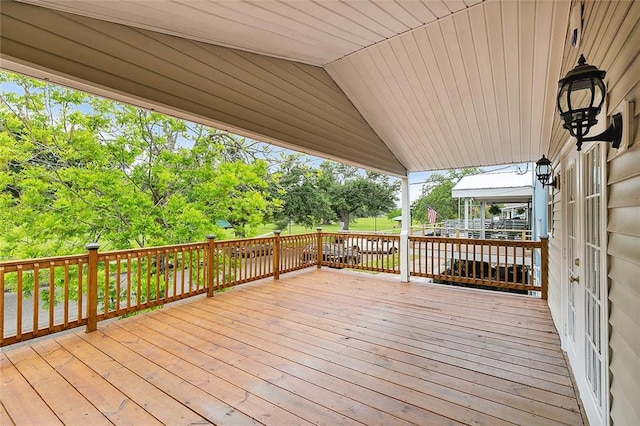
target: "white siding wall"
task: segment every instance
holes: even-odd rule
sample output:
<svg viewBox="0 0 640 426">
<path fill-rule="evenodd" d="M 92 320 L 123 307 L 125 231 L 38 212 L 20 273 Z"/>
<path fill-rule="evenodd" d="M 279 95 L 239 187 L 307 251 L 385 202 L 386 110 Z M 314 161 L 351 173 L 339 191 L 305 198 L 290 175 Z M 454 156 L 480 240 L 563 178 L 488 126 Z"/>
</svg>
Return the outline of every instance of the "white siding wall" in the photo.
<svg viewBox="0 0 640 426">
<path fill-rule="evenodd" d="M 614 424 L 627 425 L 640 425 L 640 221 L 640 135 L 636 134 L 634 145 L 630 150 L 610 161 L 608 181 L 609 185 L 609 219 L 607 228 L 609 239 L 608 251 L 609 257 L 610 345 L 610 374 L 612 403 L 611 408 L 611 417 Z M 636 114 L 636 127 L 639 120 Z M 636 96 L 636 102 L 640 101 Z"/>
<path fill-rule="evenodd" d="M 549 267 L 548 302 L 556 328 L 561 335 L 563 333 L 562 314 L 561 304 L 562 302 L 561 289 L 563 260 L 562 253 L 562 213 L 561 209 L 562 201 L 562 190 L 554 189 L 553 194 L 550 199 L 551 207 L 552 211 L 548 227 L 550 231 L 549 246 Z M 561 181 L 561 176 L 559 176 L 557 181 Z M 562 183 L 560 183 L 560 188 L 562 187 Z"/>
<path fill-rule="evenodd" d="M 635 103 L 629 149 L 617 155 L 612 151 L 609 156 L 607 180 L 608 191 L 607 214 L 609 298 L 609 338 L 610 420 L 613 425 L 640 425 L 640 133 L 638 129 L 640 125 L 640 1 L 620 1 L 606 2 L 587 0 L 585 4 L 583 40 L 578 50 L 566 45 L 562 71 L 563 75 L 574 66 L 580 53 L 586 54 L 587 62 L 607 71 L 609 116 L 619 103 L 625 99 Z M 554 220 L 550 226 L 554 236 L 550 242 L 550 277 L 549 304 L 557 326 L 561 321 L 562 224 L 559 197 L 554 202 Z M 561 151 L 567 136 L 558 119 L 554 127 L 550 149 L 554 164 L 559 164 Z"/>
</svg>

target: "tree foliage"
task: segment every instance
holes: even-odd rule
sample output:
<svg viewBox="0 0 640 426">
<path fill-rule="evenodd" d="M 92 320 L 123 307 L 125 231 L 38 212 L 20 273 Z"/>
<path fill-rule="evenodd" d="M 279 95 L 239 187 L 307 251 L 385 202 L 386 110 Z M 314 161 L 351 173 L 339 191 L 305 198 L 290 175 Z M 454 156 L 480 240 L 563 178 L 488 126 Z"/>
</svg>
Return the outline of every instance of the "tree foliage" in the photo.
<svg viewBox="0 0 640 426">
<path fill-rule="evenodd" d="M 281 207 L 273 216 L 279 228 L 284 228 L 290 221 L 310 227 L 320 223 L 326 218 L 332 215 L 328 202 L 327 193 L 320 190 L 321 172 L 316 168 L 309 166 L 301 154 L 283 154 L 280 159 L 279 168 L 274 177 L 273 182 L 277 184 L 274 190 L 278 195 L 273 197 L 281 200 Z"/>
<path fill-rule="evenodd" d="M 343 229 L 349 229 L 349 224 L 356 216 L 380 214 L 394 208 L 399 184 L 380 174 L 369 172 L 364 173 L 355 167 L 328 161 L 324 161 L 317 170 L 304 164 L 300 156 L 291 156 L 280 168 L 280 184 L 283 191 L 282 197 L 283 205 L 278 219 L 285 223 L 290 220 L 309 226 L 321 224 L 339 220 L 343 225 Z"/>
<path fill-rule="evenodd" d="M 101 242 L 103 249 L 166 244 L 200 240 L 206 234 L 216 230 L 216 219 L 227 219 L 239 235 L 247 235 L 262 222 L 272 204 L 268 199 L 268 168 L 257 149 L 241 138 L 169 117 L 12 74 L 0 73 L 3 90 L 0 99 L 0 248 L 0 256 L 10 258 L 33 257 L 83 251 L 84 244 L 91 241 Z"/>
<path fill-rule="evenodd" d="M 428 208 L 434 209 L 437 213 L 438 217 L 438 221 L 449 219 L 457 218 L 457 201 L 452 196 L 452 190 L 456 183 L 464 176 L 481 173 L 483 170 L 476 168 L 459 169 L 451 170 L 444 174 L 440 173 L 431 174 L 425 182 L 422 189 L 422 196 L 412 204 L 412 218 L 421 223 L 428 223 Z"/>
</svg>

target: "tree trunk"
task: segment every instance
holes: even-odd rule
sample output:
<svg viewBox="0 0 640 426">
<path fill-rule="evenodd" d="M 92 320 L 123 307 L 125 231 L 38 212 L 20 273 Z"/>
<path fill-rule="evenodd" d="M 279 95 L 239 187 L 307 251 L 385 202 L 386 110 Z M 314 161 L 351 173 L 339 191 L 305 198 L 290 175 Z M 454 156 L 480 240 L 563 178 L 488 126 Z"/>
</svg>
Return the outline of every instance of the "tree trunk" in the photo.
<svg viewBox="0 0 640 426">
<path fill-rule="evenodd" d="M 347 211 L 343 211 L 339 213 L 340 220 L 343 224 L 342 226 L 342 230 L 349 230 L 349 223 L 350 213 Z"/>
</svg>

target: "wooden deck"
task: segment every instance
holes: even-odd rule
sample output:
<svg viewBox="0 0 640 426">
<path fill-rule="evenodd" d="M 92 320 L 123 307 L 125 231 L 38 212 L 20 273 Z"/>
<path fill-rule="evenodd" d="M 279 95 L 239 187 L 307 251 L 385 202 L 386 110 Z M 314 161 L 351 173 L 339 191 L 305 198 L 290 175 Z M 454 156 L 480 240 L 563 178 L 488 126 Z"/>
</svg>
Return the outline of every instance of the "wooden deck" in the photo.
<svg viewBox="0 0 640 426">
<path fill-rule="evenodd" d="M 543 300 L 507 294 L 426 284 L 401 284 L 398 277 L 323 269 L 284 275 L 278 282 L 270 279 L 218 294 L 213 298 L 198 297 L 124 320 L 99 325 L 98 332 L 55 335 L 19 348 L 7 348 L 1 353 L 0 424 L 171 424 L 258 424 L 289 425 L 306 424 L 427 425 L 450 424 L 522 425 L 583 424 L 574 391 L 547 306 Z"/>
</svg>

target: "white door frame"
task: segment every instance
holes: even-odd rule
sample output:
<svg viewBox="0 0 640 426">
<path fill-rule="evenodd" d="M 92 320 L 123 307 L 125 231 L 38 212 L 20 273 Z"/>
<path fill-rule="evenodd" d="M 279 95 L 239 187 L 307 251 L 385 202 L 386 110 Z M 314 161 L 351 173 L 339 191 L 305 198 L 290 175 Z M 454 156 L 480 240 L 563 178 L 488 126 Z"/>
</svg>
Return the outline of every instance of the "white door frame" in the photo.
<svg viewBox="0 0 640 426">
<path fill-rule="evenodd" d="M 607 219 L 607 144 L 585 144 L 581 153 L 576 152 L 574 143 L 570 142 L 563 150 L 561 160 L 562 168 L 561 181 L 563 222 L 562 241 L 563 246 L 561 283 L 562 313 L 562 348 L 567 354 L 587 417 L 591 425 L 605 425 L 609 423 L 609 399 L 608 318 L 607 233 L 606 229 Z M 587 310 L 586 275 L 587 265 L 586 249 L 587 215 L 593 216 L 593 211 L 588 213 L 585 190 L 587 185 L 587 155 L 593 148 L 600 162 L 600 171 L 597 177 L 600 188 L 600 200 L 598 213 L 600 217 L 599 236 L 599 272 L 601 312 L 600 321 L 601 356 L 602 356 L 601 408 L 594 397 L 587 379 L 587 340 L 585 335 L 587 326 Z M 573 257 L 579 259 L 579 265 L 571 265 L 574 276 L 578 281 L 575 304 L 575 346 L 569 336 L 569 293 L 570 265 L 575 259 L 569 259 L 570 253 L 568 232 L 569 220 L 568 204 L 569 182 L 567 171 L 574 160 L 576 200 L 572 218 L 575 225 L 575 235 L 577 239 L 576 252 Z"/>
</svg>

